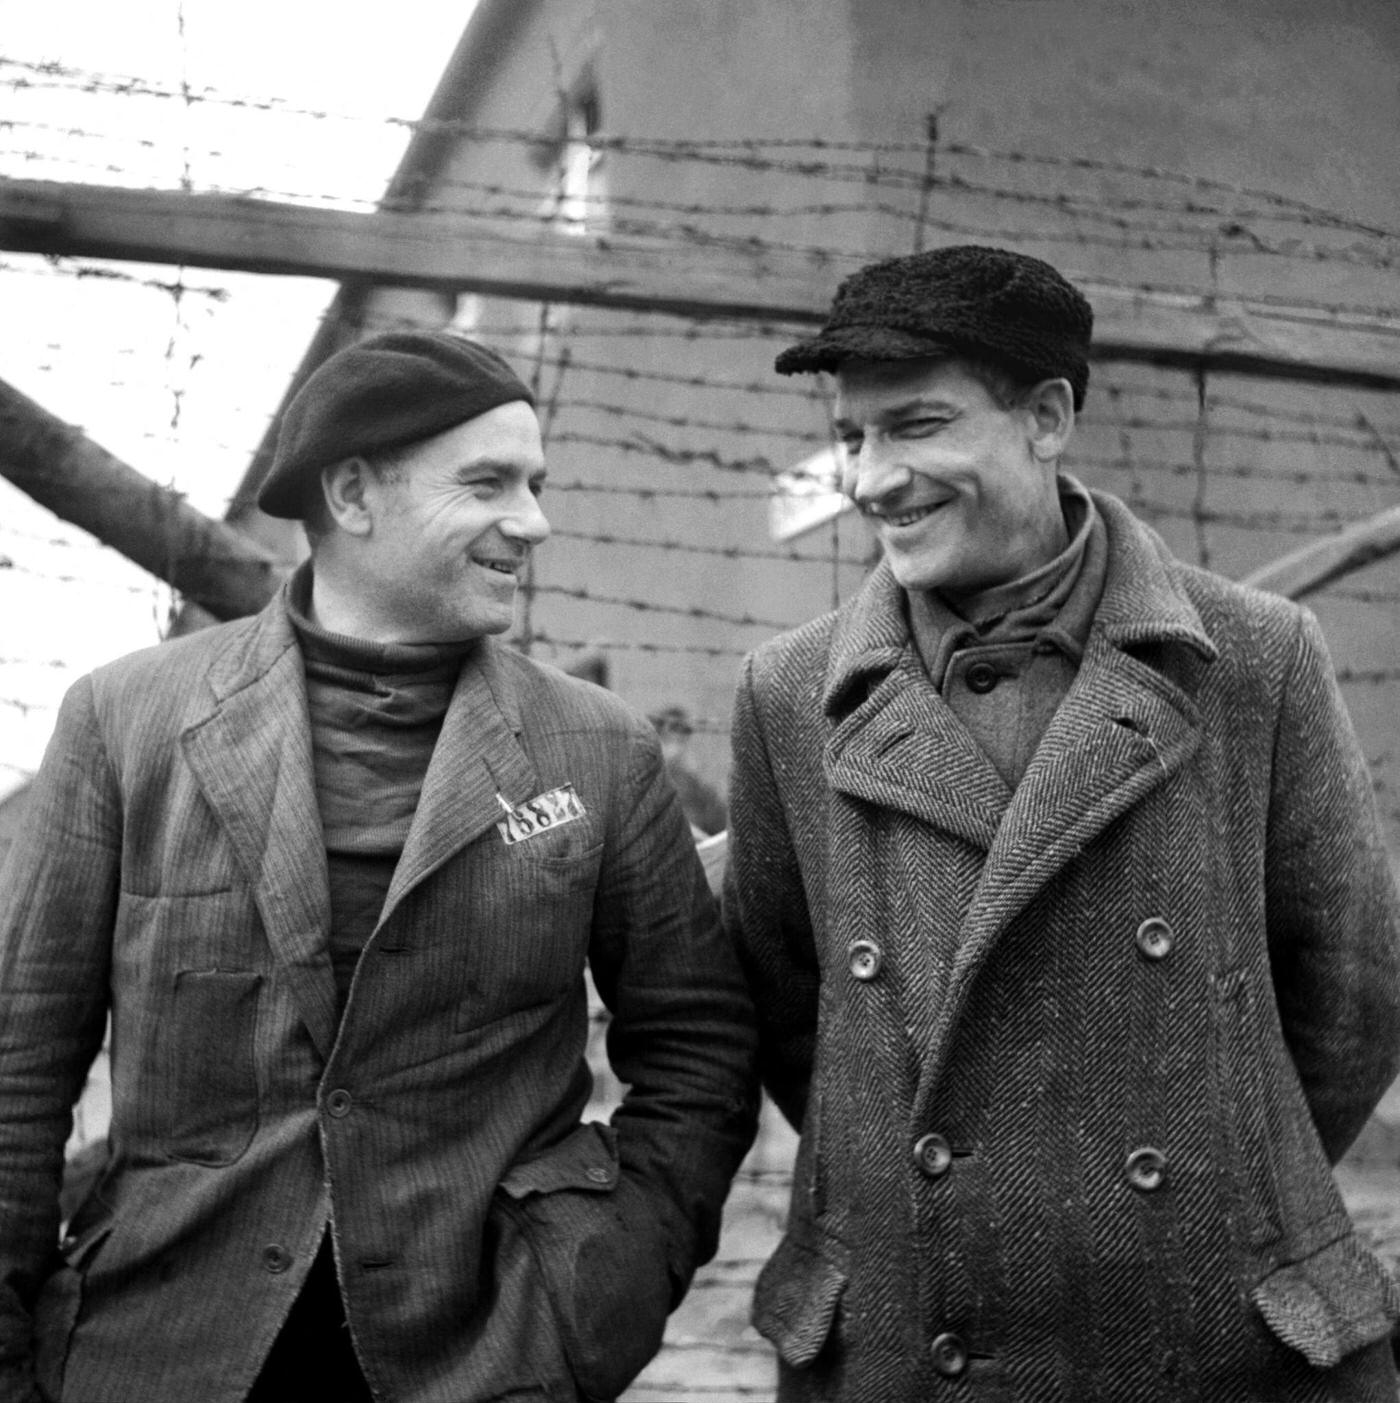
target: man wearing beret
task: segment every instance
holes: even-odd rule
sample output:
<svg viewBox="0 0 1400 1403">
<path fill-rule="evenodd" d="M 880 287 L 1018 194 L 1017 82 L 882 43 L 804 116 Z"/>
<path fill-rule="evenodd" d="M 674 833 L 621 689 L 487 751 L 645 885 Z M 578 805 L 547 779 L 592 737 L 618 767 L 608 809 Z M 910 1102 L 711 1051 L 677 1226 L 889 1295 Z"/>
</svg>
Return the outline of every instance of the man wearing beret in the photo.
<svg viewBox="0 0 1400 1403">
<path fill-rule="evenodd" d="M 1396 1284 L 1354 1232 L 1329 1173 L 1400 1066 L 1400 911 L 1366 771 L 1315 621 L 1304 609 L 1183 564 L 1113 496 L 1087 490 L 1058 468 L 1085 396 L 1092 316 L 1085 298 L 1045 262 L 986 247 L 953 247 L 878 263 L 844 282 L 822 332 L 778 357 L 780 373 L 831 372 L 847 493 L 881 542 L 883 561 L 845 607 L 759 648 L 747 661 L 736 703 L 726 912 L 757 995 L 764 1080 L 802 1138 L 786 1234 L 758 1281 L 754 1320 L 779 1353 L 779 1400 L 1155 1403 L 1397 1399 L 1388 1338 L 1400 1307 Z"/>
<path fill-rule="evenodd" d="M 658 1347 L 667 1313 L 714 1247 L 724 1192 L 753 1132 L 752 1010 L 650 726 L 607 693 L 498 646 L 530 551 L 546 537 L 542 443 L 529 391 L 494 352 L 447 334 L 373 336 L 327 360 L 289 405 L 260 505 L 306 523 L 312 556 L 261 614 L 123 659 L 78 682 L 66 699 L 0 894 L 0 1401 L 83 1403 L 457 1403 L 614 1398 Z M 59 1239 L 58 1180 L 71 1109 L 110 1015 L 113 1113 L 105 1167 Z M 628 1092 L 608 1125 L 583 1121 L 588 1094 L 586 965 L 611 1013 L 608 1053 Z"/>
</svg>

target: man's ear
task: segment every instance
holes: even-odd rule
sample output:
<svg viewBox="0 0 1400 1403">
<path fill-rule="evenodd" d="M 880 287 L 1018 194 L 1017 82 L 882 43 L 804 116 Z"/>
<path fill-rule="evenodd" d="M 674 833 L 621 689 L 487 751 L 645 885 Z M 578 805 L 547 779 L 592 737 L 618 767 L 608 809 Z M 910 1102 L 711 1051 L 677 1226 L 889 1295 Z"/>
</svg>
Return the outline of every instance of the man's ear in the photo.
<svg viewBox="0 0 1400 1403">
<path fill-rule="evenodd" d="M 320 474 L 320 483 L 328 515 L 335 526 L 353 536 L 367 537 L 372 532 L 373 516 L 367 498 L 367 489 L 371 469 L 362 457 L 350 457 L 323 468 Z"/>
<path fill-rule="evenodd" d="M 1073 389 L 1065 378 L 1052 378 L 1039 383 L 1026 395 L 1025 403 L 1031 422 L 1029 442 L 1033 456 L 1040 462 L 1051 462 L 1059 459 L 1065 450 L 1074 429 L 1075 417 Z"/>
</svg>

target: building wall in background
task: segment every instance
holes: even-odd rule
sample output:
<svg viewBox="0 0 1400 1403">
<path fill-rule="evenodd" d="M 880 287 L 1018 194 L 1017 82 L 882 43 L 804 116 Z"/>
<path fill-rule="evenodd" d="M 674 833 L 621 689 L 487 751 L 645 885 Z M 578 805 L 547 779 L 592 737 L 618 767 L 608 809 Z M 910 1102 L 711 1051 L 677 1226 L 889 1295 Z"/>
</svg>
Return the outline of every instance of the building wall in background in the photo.
<svg viewBox="0 0 1400 1403">
<path fill-rule="evenodd" d="M 1116 284 L 1394 311 L 1396 242 L 1367 231 L 1400 229 L 1390 138 L 1400 121 L 1400 14 L 1384 0 L 1335 7 L 1208 0 L 1173 9 L 1102 0 L 863 0 L 859 3 L 539 0 L 525 7 L 474 107 L 481 128 L 542 139 L 465 139 L 452 158 L 436 198 L 530 226 L 559 182 L 570 108 L 586 92 L 602 134 L 584 229 L 671 239 L 677 250 L 725 239 L 825 251 L 819 275 L 828 288 L 869 259 L 946 242 L 992 241 L 1044 256 L 1093 287 Z M 827 403 L 820 384 L 776 378 L 770 362 L 798 330 L 462 298 L 458 324 L 502 345 L 539 385 L 549 444 L 555 536 L 540 553 L 524 646 L 566 664 L 588 645 L 607 649 L 614 687 L 646 710 L 681 702 L 702 722 L 692 748 L 705 775 L 723 784 L 729 699 L 740 654 L 780 625 L 796 624 L 850 595 L 870 558 L 869 539 L 849 516 L 787 547 L 769 539 L 764 495 L 773 472 L 800 462 L 827 442 Z M 1090 483 L 1119 492 L 1185 556 L 1235 576 L 1396 501 L 1399 407 L 1391 395 L 1107 364 L 1096 375 L 1071 466 Z M 1393 620 L 1400 564 L 1391 561 L 1315 597 L 1379 780 L 1393 838 L 1400 844 L 1393 715 L 1400 657 Z M 938 140 L 925 150 L 929 114 L 937 114 Z"/>
</svg>

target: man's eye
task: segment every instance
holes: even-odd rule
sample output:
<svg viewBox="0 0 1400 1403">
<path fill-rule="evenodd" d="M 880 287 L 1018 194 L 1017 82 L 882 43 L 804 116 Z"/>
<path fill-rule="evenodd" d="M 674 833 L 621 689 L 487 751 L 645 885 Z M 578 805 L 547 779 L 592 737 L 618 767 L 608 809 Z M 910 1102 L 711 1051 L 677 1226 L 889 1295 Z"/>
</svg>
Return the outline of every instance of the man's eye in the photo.
<svg viewBox="0 0 1400 1403">
<path fill-rule="evenodd" d="M 948 421 L 942 418 L 920 418 L 902 423 L 896 431 L 900 435 L 910 437 L 920 437 L 937 431 L 945 425 Z"/>
</svg>

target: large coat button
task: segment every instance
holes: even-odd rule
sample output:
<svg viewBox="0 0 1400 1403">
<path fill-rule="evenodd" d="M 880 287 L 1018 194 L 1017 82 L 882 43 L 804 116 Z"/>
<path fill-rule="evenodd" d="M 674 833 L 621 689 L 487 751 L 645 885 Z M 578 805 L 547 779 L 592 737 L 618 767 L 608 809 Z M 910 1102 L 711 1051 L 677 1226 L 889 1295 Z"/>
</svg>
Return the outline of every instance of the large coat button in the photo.
<svg viewBox="0 0 1400 1403">
<path fill-rule="evenodd" d="M 952 1332 L 944 1332 L 937 1335 L 930 1345 L 930 1354 L 933 1367 L 938 1374 L 948 1378 L 960 1377 L 968 1367 L 969 1357 L 966 1344 L 960 1336 Z"/>
<path fill-rule="evenodd" d="M 951 1167 L 953 1155 L 950 1144 L 944 1136 L 936 1133 L 927 1133 L 916 1141 L 913 1150 L 913 1157 L 918 1168 L 926 1176 L 932 1179 L 940 1177 Z"/>
<path fill-rule="evenodd" d="M 292 1264 L 292 1257 L 285 1247 L 279 1244 L 270 1244 L 262 1250 L 262 1261 L 265 1268 L 269 1273 L 278 1274 L 285 1272 Z"/>
<path fill-rule="evenodd" d="M 965 674 L 965 683 L 969 690 L 977 694 L 988 693 L 995 688 L 999 680 L 999 673 L 992 664 L 985 662 L 977 662 L 969 666 Z"/>
<path fill-rule="evenodd" d="M 851 944 L 848 950 L 848 962 L 850 971 L 853 977 L 863 982 L 874 980 L 879 975 L 883 962 L 883 955 L 878 945 L 868 940 L 857 940 Z"/>
<path fill-rule="evenodd" d="M 346 1090 L 339 1088 L 329 1092 L 325 1103 L 327 1111 L 334 1117 L 339 1118 L 348 1115 L 352 1108 L 353 1099 L 350 1093 Z"/>
<path fill-rule="evenodd" d="M 1149 917 L 1140 924 L 1136 932 L 1135 939 L 1139 950 L 1144 957 L 1150 960 L 1159 960 L 1165 958 L 1172 950 L 1175 938 L 1172 928 L 1167 921 L 1159 917 Z"/>
<path fill-rule="evenodd" d="M 1136 1189 L 1143 1192 L 1152 1192 L 1162 1187 L 1165 1182 L 1167 1163 L 1165 1156 L 1157 1149 L 1150 1147 L 1142 1147 L 1132 1152 L 1125 1162 L 1124 1171 L 1129 1183 Z"/>
</svg>

